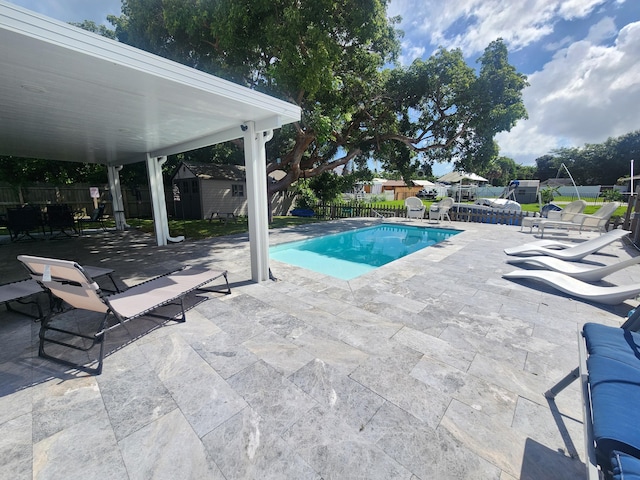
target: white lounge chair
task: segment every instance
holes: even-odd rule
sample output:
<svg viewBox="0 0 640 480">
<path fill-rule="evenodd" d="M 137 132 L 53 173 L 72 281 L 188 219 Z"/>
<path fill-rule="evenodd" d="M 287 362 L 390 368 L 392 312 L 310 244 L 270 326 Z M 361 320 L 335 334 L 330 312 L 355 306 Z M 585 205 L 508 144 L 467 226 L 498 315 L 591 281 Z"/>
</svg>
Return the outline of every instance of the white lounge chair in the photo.
<svg viewBox="0 0 640 480">
<path fill-rule="evenodd" d="M 407 212 L 407 218 L 418 218 L 423 219 L 426 208 L 421 199 L 417 197 L 407 197 L 404 202 Z"/>
<path fill-rule="evenodd" d="M 545 228 L 575 229 L 579 231 L 592 231 L 605 232 L 607 224 L 619 206 L 619 202 L 609 202 L 604 204 L 593 214 L 589 215 L 580 213 L 572 216 L 569 221 L 550 219 L 542 219 L 538 224 L 538 228 L 542 239 Z"/>
<path fill-rule="evenodd" d="M 563 209 L 559 210 L 551 210 L 547 212 L 547 220 L 566 221 L 571 221 L 577 214 L 581 214 L 587 206 L 587 202 L 583 200 L 576 200 L 566 205 Z"/>
<path fill-rule="evenodd" d="M 635 284 L 623 286 L 602 286 L 594 285 L 555 271 L 533 270 L 519 270 L 512 272 L 503 274 L 503 278 L 514 280 L 534 280 L 542 282 L 556 289 L 575 297 L 598 303 L 613 305 L 617 305 L 630 298 L 633 298 L 640 294 L 640 284 Z"/>
<path fill-rule="evenodd" d="M 554 221 L 571 221 L 577 214 L 581 214 L 586 207 L 587 203 L 583 200 L 576 200 L 566 205 L 562 210 L 550 210 L 547 214 L 547 218 L 539 217 L 523 217 L 521 224 L 521 231 L 526 227 L 530 228 L 529 232 L 531 233 L 534 226 L 538 227 L 541 222 Z"/>
<path fill-rule="evenodd" d="M 231 293 L 226 271 L 216 271 L 195 267 L 188 267 L 144 282 L 114 295 L 104 296 L 95 282 L 80 265 L 72 261 L 22 255 L 17 259 L 22 262 L 31 274 L 32 279 L 40 283 L 43 288 L 72 307 L 105 314 L 95 334 L 89 335 L 51 326 L 51 322 L 55 315 L 52 311 L 42 319 L 40 330 L 39 356 L 91 373 L 100 374 L 103 366 L 105 336 L 108 331 L 131 320 L 146 315 L 159 316 L 151 313 L 160 307 L 174 303 L 179 303 L 181 308 L 181 316 L 177 321 L 184 322 L 186 318 L 183 299 L 189 292 L 198 289 L 222 276 L 226 283 L 226 293 Z M 45 352 L 45 343 L 51 343 L 77 350 L 86 351 L 96 345 L 100 346 L 97 368 L 91 368 L 49 355 Z M 84 348 L 55 338 L 47 337 L 48 330 L 90 340 L 91 346 Z M 109 318 L 115 319 L 118 323 L 109 326 Z"/>
<path fill-rule="evenodd" d="M 630 259 L 609 265 L 596 265 L 580 263 L 562 260 L 557 258 L 546 256 L 518 257 L 514 257 L 507 259 L 507 263 L 512 264 L 522 264 L 535 266 L 547 270 L 555 271 L 583 281 L 593 282 L 598 281 L 607 276 L 615 272 L 636 264 L 640 263 L 640 255 Z"/>
<path fill-rule="evenodd" d="M 551 240 L 543 240 L 526 244 L 518 247 L 508 248 L 503 251 L 508 255 L 525 256 L 544 255 L 571 261 L 579 260 L 599 250 L 613 242 L 622 238 L 631 232 L 617 228 L 597 237 L 574 245 Z"/>
<path fill-rule="evenodd" d="M 436 221 L 444 220 L 445 216 L 450 223 L 451 221 L 448 211 L 453 207 L 454 203 L 454 199 L 450 197 L 446 197 L 436 203 L 434 203 L 430 206 L 429 213 L 429 220 L 438 220 Z"/>
</svg>

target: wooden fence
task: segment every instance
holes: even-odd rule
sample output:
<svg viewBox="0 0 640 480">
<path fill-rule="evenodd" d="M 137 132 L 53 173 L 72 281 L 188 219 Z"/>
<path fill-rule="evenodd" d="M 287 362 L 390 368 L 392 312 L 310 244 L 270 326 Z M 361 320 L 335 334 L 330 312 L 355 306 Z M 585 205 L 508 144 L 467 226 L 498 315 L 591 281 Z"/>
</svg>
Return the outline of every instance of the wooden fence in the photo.
<svg viewBox="0 0 640 480">
<path fill-rule="evenodd" d="M 48 184 L 34 183 L 27 186 L 18 186 L 2 183 L 0 187 L 0 214 L 5 214 L 8 208 L 26 204 L 38 205 L 59 204 L 68 204 L 75 211 L 93 212 L 94 202 L 90 194 L 90 187 L 98 187 L 100 196 L 97 200 L 106 203 L 106 213 L 111 216 L 111 196 L 107 185 L 76 184 L 59 186 Z M 148 218 L 152 216 L 151 200 L 148 185 L 138 187 L 122 187 L 123 200 L 126 217 Z M 167 208 L 170 216 L 173 212 L 173 202 L 167 201 Z M 165 193 L 167 199 L 172 199 L 171 189 L 167 189 Z"/>
</svg>

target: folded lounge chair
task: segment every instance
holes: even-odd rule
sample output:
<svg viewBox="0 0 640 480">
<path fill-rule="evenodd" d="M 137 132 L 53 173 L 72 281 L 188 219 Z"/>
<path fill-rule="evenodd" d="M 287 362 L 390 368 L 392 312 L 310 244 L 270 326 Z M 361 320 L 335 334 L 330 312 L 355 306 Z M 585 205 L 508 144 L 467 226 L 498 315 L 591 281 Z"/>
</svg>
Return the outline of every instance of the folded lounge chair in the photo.
<svg viewBox="0 0 640 480">
<path fill-rule="evenodd" d="M 608 275 L 632 265 L 640 263 L 640 255 L 611 265 L 596 265 L 565 261 L 557 258 L 546 256 L 517 257 L 508 258 L 507 263 L 512 264 L 523 264 L 538 267 L 544 269 L 558 272 L 583 281 L 592 282 L 598 281 Z"/>
<path fill-rule="evenodd" d="M 524 256 L 539 255 L 544 255 L 571 261 L 579 260 L 603 248 L 613 242 L 629 234 L 631 232 L 620 229 L 613 229 L 600 236 L 580 243 L 575 245 L 549 240 L 529 243 L 518 247 L 508 248 L 503 251 L 508 255 Z"/>
<path fill-rule="evenodd" d="M 105 314 L 96 332 L 92 336 L 51 326 L 51 322 L 54 317 L 53 310 L 41 321 L 39 352 L 40 356 L 90 373 L 101 374 L 103 365 L 105 336 L 108 331 L 133 319 L 146 315 L 159 316 L 151 313 L 160 307 L 174 303 L 179 303 L 181 308 L 181 317 L 176 320 L 183 323 L 186 319 L 183 299 L 187 294 L 223 276 L 226 283 L 226 294 L 231 293 L 226 271 L 214 271 L 197 267 L 188 267 L 150 280 L 110 296 L 103 296 L 98 286 L 80 265 L 72 261 L 22 255 L 17 258 L 26 266 L 32 277 L 54 296 L 62 300 L 74 308 L 87 310 Z M 86 351 L 96 345 L 100 347 L 97 368 L 91 368 L 48 355 L 45 351 L 45 343 L 51 343 L 78 350 Z M 55 338 L 47 337 L 48 330 L 91 340 L 91 345 L 87 348 L 68 343 Z M 120 322 L 113 325 L 107 324 L 110 317 Z"/>
<path fill-rule="evenodd" d="M 594 285 L 555 271 L 531 270 L 520 270 L 504 274 L 503 278 L 514 280 L 534 280 L 542 282 L 556 289 L 575 297 L 598 303 L 610 305 L 617 305 L 630 298 L 633 298 L 640 293 L 640 284 L 636 284 L 620 286 L 602 286 Z"/>
</svg>

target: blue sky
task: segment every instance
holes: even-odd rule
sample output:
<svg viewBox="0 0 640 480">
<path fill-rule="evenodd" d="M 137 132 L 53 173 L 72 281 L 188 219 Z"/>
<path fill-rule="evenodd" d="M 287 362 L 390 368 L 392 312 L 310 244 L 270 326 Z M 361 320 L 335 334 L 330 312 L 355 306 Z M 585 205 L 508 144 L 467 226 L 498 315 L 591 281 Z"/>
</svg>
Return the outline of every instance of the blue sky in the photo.
<svg viewBox="0 0 640 480">
<path fill-rule="evenodd" d="M 530 85 L 524 92 L 524 100 L 530 119 L 520 122 L 511 132 L 499 134 L 497 138 L 501 153 L 524 165 L 533 165 L 536 158 L 560 147 L 582 146 L 587 143 L 596 143 L 640 129 L 640 0 L 634 0 L 437 0 L 391 0 L 388 11 L 390 16 L 400 15 L 404 18 L 399 27 L 404 31 L 401 62 L 407 65 L 417 58 L 426 58 L 440 46 L 461 49 L 472 66 L 488 44 L 499 37 L 504 39 L 509 49 L 511 62 L 519 72 L 527 75 Z M 63 21 L 93 20 L 97 23 L 106 23 L 107 14 L 120 15 L 120 0 L 11 0 L 15 4 Z M 433 171 L 438 175 L 451 171 L 451 165 L 436 165 Z"/>
</svg>

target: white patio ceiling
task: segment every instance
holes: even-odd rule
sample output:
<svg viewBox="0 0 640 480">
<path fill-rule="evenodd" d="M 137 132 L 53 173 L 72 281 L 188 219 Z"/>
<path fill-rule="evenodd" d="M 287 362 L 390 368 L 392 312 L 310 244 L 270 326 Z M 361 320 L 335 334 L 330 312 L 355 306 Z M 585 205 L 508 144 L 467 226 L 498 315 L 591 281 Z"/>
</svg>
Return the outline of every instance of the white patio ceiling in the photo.
<svg viewBox="0 0 640 480">
<path fill-rule="evenodd" d="M 0 0 L 0 155 L 5 155 L 117 165 L 145 161 L 147 153 L 159 157 L 242 137 L 241 124 L 254 121 L 256 131 L 269 130 L 300 119 L 300 109 L 294 105 L 145 52 L 37 14 Z"/>
</svg>

